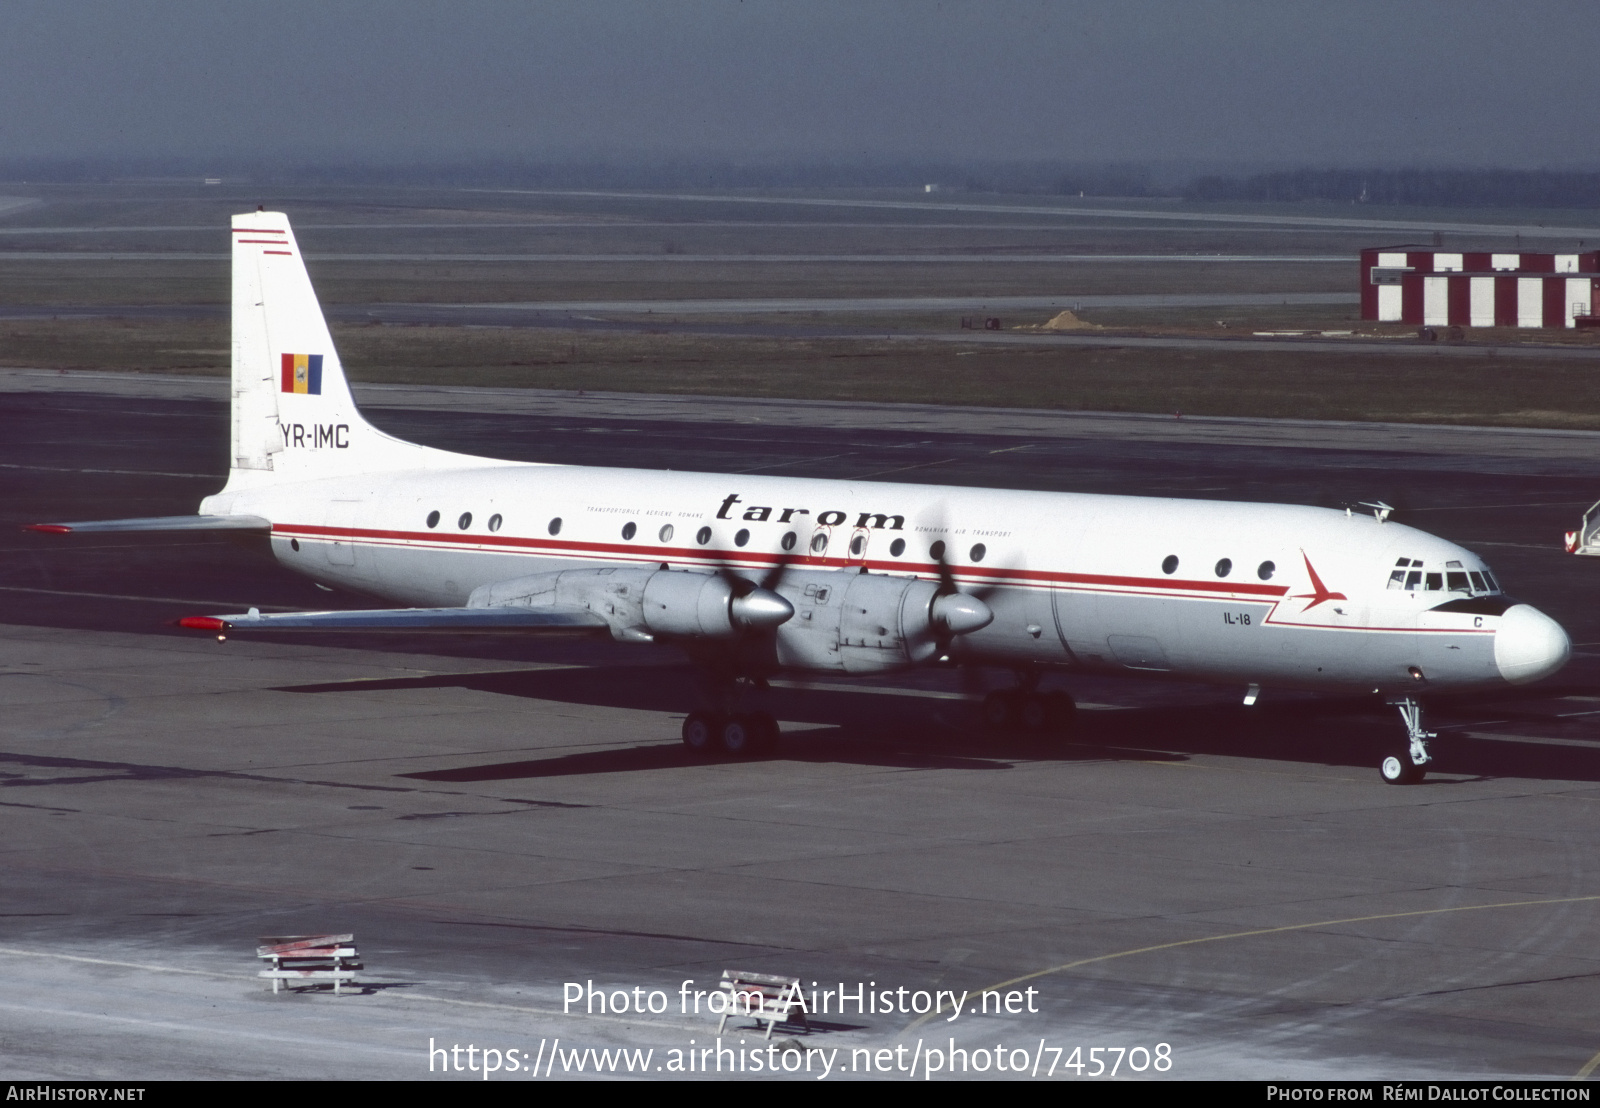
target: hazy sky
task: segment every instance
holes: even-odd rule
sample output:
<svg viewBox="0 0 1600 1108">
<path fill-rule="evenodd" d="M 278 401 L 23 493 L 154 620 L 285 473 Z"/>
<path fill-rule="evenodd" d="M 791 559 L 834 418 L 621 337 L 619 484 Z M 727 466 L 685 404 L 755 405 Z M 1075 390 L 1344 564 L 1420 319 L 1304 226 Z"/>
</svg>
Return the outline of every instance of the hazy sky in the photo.
<svg viewBox="0 0 1600 1108">
<path fill-rule="evenodd" d="M 298 0 L 3 0 L 0 4 L 0 157 L 260 155 L 294 162 L 677 155 L 759 160 L 853 159 L 1238 160 L 1317 164 L 1434 163 L 1541 167 L 1599 164 L 1593 75 L 1600 55 L 1600 5 L 1591 0 L 1312 2 L 1226 0 L 956 3 L 583 0 L 579 3 Z"/>
</svg>

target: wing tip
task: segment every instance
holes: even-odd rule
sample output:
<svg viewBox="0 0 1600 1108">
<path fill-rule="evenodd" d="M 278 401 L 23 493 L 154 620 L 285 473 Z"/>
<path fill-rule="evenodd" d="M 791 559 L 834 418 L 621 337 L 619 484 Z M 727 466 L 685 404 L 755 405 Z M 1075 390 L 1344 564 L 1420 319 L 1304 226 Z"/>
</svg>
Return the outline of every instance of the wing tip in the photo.
<svg viewBox="0 0 1600 1108">
<path fill-rule="evenodd" d="M 70 525 L 49 523 L 22 524 L 21 530 L 26 531 L 55 534 L 71 533 L 73 529 Z"/>
<path fill-rule="evenodd" d="M 171 625 L 186 629 L 213 632 L 227 631 L 232 626 L 229 622 L 221 618 L 210 616 L 188 616 L 171 621 Z"/>
</svg>

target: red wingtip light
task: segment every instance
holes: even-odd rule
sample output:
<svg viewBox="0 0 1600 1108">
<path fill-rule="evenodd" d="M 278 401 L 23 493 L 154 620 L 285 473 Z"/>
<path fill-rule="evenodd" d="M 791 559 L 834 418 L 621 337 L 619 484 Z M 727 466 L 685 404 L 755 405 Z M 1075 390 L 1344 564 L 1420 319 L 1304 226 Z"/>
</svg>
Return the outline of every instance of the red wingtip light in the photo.
<svg viewBox="0 0 1600 1108">
<path fill-rule="evenodd" d="M 182 617 L 175 621 L 176 625 L 183 628 L 196 630 L 220 632 L 227 630 L 229 625 L 226 621 L 216 617 L 200 616 Z"/>
<path fill-rule="evenodd" d="M 58 524 L 31 524 L 22 526 L 23 530 L 37 532 L 59 534 L 70 533 L 73 529 L 69 526 Z"/>
</svg>

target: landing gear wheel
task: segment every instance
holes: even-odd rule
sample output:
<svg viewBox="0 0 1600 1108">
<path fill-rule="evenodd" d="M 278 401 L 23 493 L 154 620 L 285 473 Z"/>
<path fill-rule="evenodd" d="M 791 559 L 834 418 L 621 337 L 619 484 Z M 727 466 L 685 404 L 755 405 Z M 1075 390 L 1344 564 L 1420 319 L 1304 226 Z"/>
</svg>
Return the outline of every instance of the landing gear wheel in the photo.
<svg viewBox="0 0 1600 1108">
<path fill-rule="evenodd" d="M 1413 763 L 1407 750 L 1386 755 L 1380 763 L 1380 774 L 1386 783 L 1398 785 L 1408 785 L 1420 782 L 1426 775 L 1425 767 Z"/>
<path fill-rule="evenodd" d="M 1077 722 L 1077 705 L 1070 695 L 1061 691 L 1051 691 L 1044 696 L 1047 713 L 1047 725 L 1050 731 L 1059 735 L 1069 735 L 1075 730 Z"/>
<path fill-rule="evenodd" d="M 1428 744 L 1438 736 L 1423 727 L 1423 706 L 1416 699 L 1408 697 L 1391 703 L 1399 710 L 1408 733 L 1405 743 L 1390 751 L 1380 762 L 1380 774 L 1387 783 L 1403 785 L 1415 784 L 1424 778 L 1427 764 L 1432 760 Z"/>
<path fill-rule="evenodd" d="M 1010 691 L 994 691 L 986 694 L 982 707 L 983 722 L 988 729 L 996 731 L 1006 730 L 1014 726 L 1017 718 L 1017 708 L 1016 699 Z"/>
<path fill-rule="evenodd" d="M 777 721 L 770 713 L 758 712 L 746 717 L 756 739 L 754 750 L 759 753 L 771 753 L 777 746 L 780 734 L 780 729 Z"/>
<path fill-rule="evenodd" d="M 697 711 L 688 715 L 684 721 L 682 729 L 682 740 L 686 748 L 695 756 L 704 756 L 711 753 L 718 739 L 721 726 L 721 720 L 710 713 Z"/>
<path fill-rule="evenodd" d="M 731 757 L 745 757 L 753 753 L 760 740 L 760 730 L 753 717 L 744 715 L 736 715 L 725 719 L 722 723 L 718 737 L 722 750 Z"/>
<path fill-rule="evenodd" d="M 1041 733 L 1048 729 L 1049 721 L 1049 707 L 1046 697 L 1034 692 L 1023 692 L 1016 695 L 1016 717 L 1019 727 L 1026 732 Z"/>
</svg>

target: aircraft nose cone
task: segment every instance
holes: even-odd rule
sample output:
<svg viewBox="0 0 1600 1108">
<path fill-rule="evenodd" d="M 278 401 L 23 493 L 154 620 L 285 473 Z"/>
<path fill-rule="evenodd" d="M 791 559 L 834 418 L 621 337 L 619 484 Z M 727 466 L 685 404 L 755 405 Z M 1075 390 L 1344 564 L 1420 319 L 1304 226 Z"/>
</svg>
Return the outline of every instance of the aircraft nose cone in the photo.
<svg viewBox="0 0 1600 1108">
<path fill-rule="evenodd" d="M 791 618 L 795 610 L 788 600 L 774 592 L 760 587 L 743 596 L 734 598 L 730 603 L 730 617 L 735 624 L 748 630 L 769 629 L 777 627 Z"/>
<path fill-rule="evenodd" d="M 1571 651 L 1570 641 L 1564 629 L 1551 618 L 1529 605 L 1519 604 L 1508 609 L 1502 616 L 1499 628 L 1495 633 L 1494 656 L 1496 666 L 1508 683 L 1519 684 L 1532 682 L 1560 670 L 1569 659 Z"/>
<path fill-rule="evenodd" d="M 956 592 L 935 598 L 930 613 L 934 621 L 940 624 L 952 635 L 962 635 L 981 629 L 991 623 L 994 618 L 993 611 L 979 598 Z"/>
</svg>

